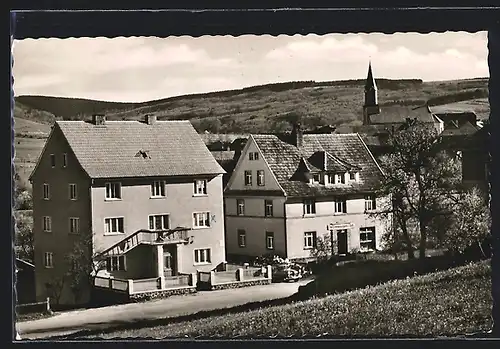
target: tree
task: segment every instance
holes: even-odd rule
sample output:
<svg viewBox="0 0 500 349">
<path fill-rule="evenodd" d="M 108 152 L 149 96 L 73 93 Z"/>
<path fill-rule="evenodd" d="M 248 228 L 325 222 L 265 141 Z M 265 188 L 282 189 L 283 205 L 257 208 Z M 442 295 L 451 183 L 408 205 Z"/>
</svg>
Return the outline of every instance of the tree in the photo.
<svg viewBox="0 0 500 349">
<path fill-rule="evenodd" d="M 408 223 L 413 221 L 417 225 L 419 257 L 424 259 L 429 236 L 429 227 L 435 218 L 441 216 L 446 209 L 442 204 L 448 200 L 451 194 L 459 189 L 460 177 L 460 165 L 458 161 L 449 155 L 441 142 L 441 137 L 435 129 L 419 122 L 409 121 L 401 128 L 394 131 L 389 131 L 388 143 L 392 152 L 380 158 L 380 163 L 384 173 L 380 193 L 392 195 L 392 208 L 378 213 L 383 214 L 393 213 L 410 258 L 412 254 L 410 232 L 408 228 Z"/>
<path fill-rule="evenodd" d="M 103 269 L 104 265 L 103 261 L 98 253 L 93 253 L 93 243 L 91 234 L 82 234 L 77 236 L 74 242 L 73 248 L 66 258 L 69 267 L 65 277 L 68 283 L 76 303 L 80 301 L 85 291 L 93 287 L 94 279 L 98 272 Z"/>
<path fill-rule="evenodd" d="M 452 251 L 457 253 L 461 253 L 471 246 L 476 245 L 482 250 L 482 243 L 491 236 L 490 228 L 491 222 L 490 210 L 486 201 L 477 188 L 472 189 L 459 193 L 453 198 L 449 202 L 450 213 L 447 217 L 449 224 L 442 237 L 443 244 Z"/>
<path fill-rule="evenodd" d="M 335 251 L 337 250 L 336 244 L 336 240 L 332 241 L 330 233 L 321 236 L 317 236 L 314 247 L 311 251 L 311 256 L 315 257 L 317 262 L 319 263 L 328 261 L 332 256 L 332 250 Z"/>
<path fill-rule="evenodd" d="M 33 223 L 33 219 L 32 215 L 24 212 L 17 212 L 16 215 L 15 239 L 16 253 L 16 257 L 25 260 L 33 262 L 34 258 L 34 246 Z"/>
</svg>

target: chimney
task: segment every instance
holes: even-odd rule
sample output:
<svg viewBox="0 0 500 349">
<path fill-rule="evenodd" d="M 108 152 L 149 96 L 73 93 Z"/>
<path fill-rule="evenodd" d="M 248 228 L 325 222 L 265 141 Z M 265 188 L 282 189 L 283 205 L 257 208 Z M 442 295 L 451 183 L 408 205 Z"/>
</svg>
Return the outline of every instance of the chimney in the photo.
<svg viewBox="0 0 500 349">
<path fill-rule="evenodd" d="M 293 124 L 292 135 L 291 133 L 292 139 L 292 141 L 295 146 L 300 148 L 303 144 L 303 133 L 300 122 L 296 122 Z"/>
<path fill-rule="evenodd" d="M 156 115 L 153 115 L 149 114 L 145 116 L 145 122 L 149 125 L 154 125 L 156 123 L 157 119 Z"/>
<path fill-rule="evenodd" d="M 106 119 L 105 115 L 103 114 L 93 114 L 92 117 L 92 123 L 95 125 L 105 125 Z"/>
</svg>

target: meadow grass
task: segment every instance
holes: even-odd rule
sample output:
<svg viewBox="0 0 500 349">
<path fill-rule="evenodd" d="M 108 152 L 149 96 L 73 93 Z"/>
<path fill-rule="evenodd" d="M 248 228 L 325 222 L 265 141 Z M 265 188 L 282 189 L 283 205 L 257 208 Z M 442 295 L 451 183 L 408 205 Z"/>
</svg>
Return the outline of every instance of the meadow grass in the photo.
<svg viewBox="0 0 500 349">
<path fill-rule="evenodd" d="M 392 281 L 381 285 L 330 296 L 238 313 L 175 323 L 167 323 L 155 327 L 118 330 L 97 335 L 100 338 L 223 338 L 316 337 L 321 336 L 344 337 L 395 337 L 452 336 L 487 330 L 492 326 L 491 313 L 492 304 L 491 289 L 491 266 L 487 260 L 448 270 L 402 280 Z"/>
</svg>

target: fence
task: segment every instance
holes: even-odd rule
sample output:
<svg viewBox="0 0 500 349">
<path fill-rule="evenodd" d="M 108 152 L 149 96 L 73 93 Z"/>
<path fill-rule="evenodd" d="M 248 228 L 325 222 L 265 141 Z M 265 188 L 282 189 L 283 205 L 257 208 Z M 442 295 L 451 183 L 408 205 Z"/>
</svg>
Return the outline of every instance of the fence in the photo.
<svg viewBox="0 0 500 349">
<path fill-rule="evenodd" d="M 129 281 L 127 280 L 114 278 L 102 277 L 96 276 L 94 279 L 94 286 L 102 288 L 106 288 L 118 291 L 127 292 L 128 292 L 129 288 Z"/>
<path fill-rule="evenodd" d="M 36 313 L 49 313 L 51 312 L 50 303 L 50 299 L 47 297 L 46 301 L 42 302 L 31 303 L 23 304 L 16 305 L 16 312 L 18 315 L 22 315 Z"/>
<path fill-rule="evenodd" d="M 240 281 L 238 276 L 238 270 L 228 270 L 230 271 L 215 272 L 213 276 L 212 284 L 216 284 L 232 282 Z"/>
<path fill-rule="evenodd" d="M 160 283 L 159 278 L 150 278 L 148 279 L 143 279 L 133 280 L 133 292 L 149 291 L 152 290 L 160 289 Z"/>
<path fill-rule="evenodd" d="M 265 280 L 271 280 L 272 274 L 271 265 L 264 268 L 255 267 L 239 268 L 234 270 L 218 271 L 205 272 L 199 271 L 198 274 L 198 286 L 203 289 L 211 289 L 213 286 L 227 284 L 236 284 L 250 281 Z"/>
<path fill-rule="evenodd" d="M 165 288 L 180 287 L 189 286 L 191 282 L 190 281 L 192 276 L 189 274 L 185 274 L 181 275 L 168 277 L 165 277 Z"/>
<path fill-rule="evenodd" d="M 259 279 L 267 277 L 267 269 L 263 272 L 262 268 L 257 268 L 254 267 L 250 268 L 242 269 L 243 279 L 244 281 L 255 279 Z"/>
</svg>

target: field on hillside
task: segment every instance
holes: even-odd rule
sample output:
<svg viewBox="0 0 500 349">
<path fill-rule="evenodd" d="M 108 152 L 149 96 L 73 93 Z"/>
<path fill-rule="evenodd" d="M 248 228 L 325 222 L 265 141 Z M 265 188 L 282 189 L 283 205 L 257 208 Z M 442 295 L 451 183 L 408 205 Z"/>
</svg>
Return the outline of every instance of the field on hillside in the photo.
<svg viewBox="0 0 500 349">
<path fill-rule="evenodd" d="M 103 338 L 241 338 L 287 338 L 304 337 L 309 338 L 330 336 L 341 337 L 350 337 L 453 336 L 488 330 L 492 327 L 491 312 L 492 307 L 491 288 L 491 273 L 490 260 L 422 276 L 390 282 L 377 286 L 332 296 L 244 312 L 175 323 L 166 321 L 164 325 L 147 328 L 139 328 L 103 333 L 94 337 Z"/>
<path fill-rule="evenodd" d="M 137 119 L 146 114 L 153 114 L 166 119 L 189 119 L 199 131 L 243 133 L 270 131 L 276 132 L 291 128 L 286 119 L 288 113 L 298 113 L 304 117 L 303 124 L 307 127 L 326 125 L 359 124 L 362 118 L 362 107 L 364 99 L 362 79 L 344 82 L 295 82 L 271 85 L 258 86 L 241 90 L 216 92 L 204 94 L 181 96 L 135 104 L 127 104 L 71 99 L 28 96 L 16 97 L 17 112 L 27 114 L 27 118 L 34 120 L 38 117 L 45 120 L 51 116 L 69 119 L 88 119 L 96 110 L 107 115 L 111 119 Z M 379 84 L 379 102 L 382 106 L 395 104 L 414 105 L 421 105 L 430 100 L 440 104 L 487 97 L 487 79 L 477 79 L 437 82 L 423 82 L 419 80 L 381 80 Z M 38 108 L 45 108 L 43 112 L 37 112 Z"/>
<path fill-rule="evenodd" d="M 437 113 L 452 112 L 464 112 L 472 110 L 475 112 L 479 119 L 484 120 L 488 118 L 490 113 L 490 107 L 489 102 L 487 98 L 478 99 L 463 101 L 431 107 L 432 111 Z"/>
</svg>

